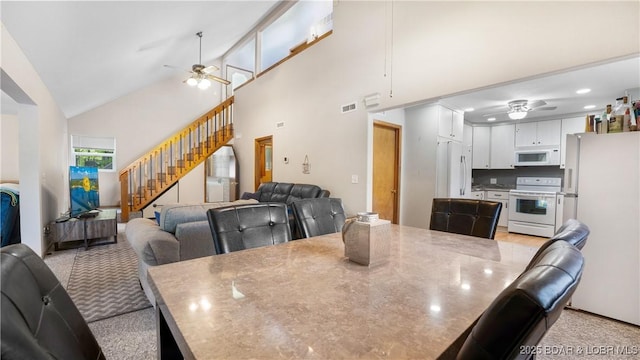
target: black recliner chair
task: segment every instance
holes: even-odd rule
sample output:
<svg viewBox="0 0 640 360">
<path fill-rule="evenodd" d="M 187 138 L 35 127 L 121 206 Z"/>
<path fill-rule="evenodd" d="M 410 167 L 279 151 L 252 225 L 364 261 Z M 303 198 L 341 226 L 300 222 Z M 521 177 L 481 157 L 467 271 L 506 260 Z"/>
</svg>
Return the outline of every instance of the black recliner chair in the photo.
<svg viewBox="0 0 640 360">
<path fill-rule="evenodd" d="M 259 203 L 208 209 L 207 215 L 212 233 L 216 254 L 223 254 L 241 250 L 289 242 L 292 238 L 287 211 L 287 205 L 283 203 Z"/>
<path fill-rule="evenodd" d="M 39 256 L 23 243 L 3 247 L 0 251 L 1 281 L 1 352 L 0 356 L 3 360 L 44 359 L 105 359 L 101 349 L 89 327 L 70 297 L 53 273 Z"/>
<path fill-rule="evenodd" d="M 486 238 L 490 239 L 494 239 L 500 214 L 502 207 L 502 203 L 498 202 L 480 200 L 449 198 L 433 198 L 432 209 L 429 229 Z"/>
<path fill-rule="evenodd" d="M 508 359 L 533 359 L 536 352 L 523 350 L 533 350 L 557 319 L 579 284 L 584 266 L 583 256 L 577 248 L 563 240 L 559 240 L 550 245 L 545 253 L 527 270 L 502 291 L 480 317 L 463 344 L 457 355 L 457 359 L 491 360 Z"/>
<path fill-rule="evenodd" d="M 332 233 L 341 232 L 346 220 L 345 212 L 341 199 L 335 198 L 314 198 L 295 201 L 291 204 L 298 231 L 301 237 L 306 238 Z"/>
</svg>

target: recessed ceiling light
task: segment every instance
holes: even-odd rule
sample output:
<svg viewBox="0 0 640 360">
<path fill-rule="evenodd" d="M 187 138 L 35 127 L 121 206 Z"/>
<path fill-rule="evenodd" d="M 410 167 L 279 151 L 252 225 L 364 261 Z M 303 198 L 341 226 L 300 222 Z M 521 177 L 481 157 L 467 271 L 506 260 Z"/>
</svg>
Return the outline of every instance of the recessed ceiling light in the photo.
<svg viewBox="0 0 640 360">
<path fill-rule="evenodd" d="M 463 110 L 466 112 L 470 112 L 475 110 L 474 108 L 470 107 Z"/>
<path fill-rule="evenodd" d="M 592 109 L 596 107 L 596 105 L 588 105 L 584 106 L 584 109 Z"/>
<path fill-rule="evenodd" d="M 497 119 L 494 117 L 489 117 L 491 118 L 487 118 L 487 121 L 492 122 L 490 121 L 494 121 Z"/>
<path fill-rule="evenodd" d="M 588 88 L 582 88 L 584 89 L 580 89 L 575 92 L 578 94 L 585 94 L 590 92 L 592 90 Z"/>
</svg>

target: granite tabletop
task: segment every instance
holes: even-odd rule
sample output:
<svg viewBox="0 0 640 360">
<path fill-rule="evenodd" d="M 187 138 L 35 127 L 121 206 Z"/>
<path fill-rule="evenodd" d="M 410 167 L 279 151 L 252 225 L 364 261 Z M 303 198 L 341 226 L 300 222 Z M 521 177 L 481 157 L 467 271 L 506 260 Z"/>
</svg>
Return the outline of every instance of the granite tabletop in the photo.
<svg viewBox="0 0 640 360">
<path fill-rule="evenodd" d="M 333 234 L 277 245 L 179 262 L 149 268 L 149 278 L 158 302 L 158 307 L 185 359 L 261 359 L 416 358 L 425 359 L 438 357 L 471 325 L 498 294 L 521 273 L 536 249 L 518 244 L 395 225 L 390 225 L 391 254 L 387 263 L 372 268 L 351 262 L 345 256 L 341 234 Z"/>
</svg>

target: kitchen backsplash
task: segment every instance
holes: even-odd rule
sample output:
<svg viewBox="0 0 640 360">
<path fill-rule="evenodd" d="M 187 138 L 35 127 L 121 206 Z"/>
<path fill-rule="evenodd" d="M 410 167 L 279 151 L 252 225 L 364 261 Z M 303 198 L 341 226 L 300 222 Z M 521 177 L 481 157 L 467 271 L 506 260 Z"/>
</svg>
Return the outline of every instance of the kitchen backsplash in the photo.
<svg viewBox="0 0 640 360">
<path fill-rule="evenodd" d="M 476 169 L 472 170 L 472 186 L 487 185 L 491 185 L 491 179 L 495 177 L 497 185 L 501 185 L 505 187 L 516 188 L 516 177 L 564 177 L 564 169 L 561 169 L 557 166 L 532 166 L 528 167 L 518 167 L 514 169 L 500 169 L 502 170 L 492 169 L 485 170 L 483 169 Z"/>
</svg>

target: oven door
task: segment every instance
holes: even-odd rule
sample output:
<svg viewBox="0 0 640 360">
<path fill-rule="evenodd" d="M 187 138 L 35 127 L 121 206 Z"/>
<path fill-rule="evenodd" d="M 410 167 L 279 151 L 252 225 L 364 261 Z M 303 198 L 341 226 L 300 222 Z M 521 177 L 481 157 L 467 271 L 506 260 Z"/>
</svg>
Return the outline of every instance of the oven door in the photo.
<svg viewBox="0 0 640 360">
<path fill-rule="evenodd" d="M 533 223 L 538 224 L 555 225 L 556 207 L 556 194 L 549 192 L 528 192 L 512 190 L 509 196 L 509 220 Z"/>
</svg>

